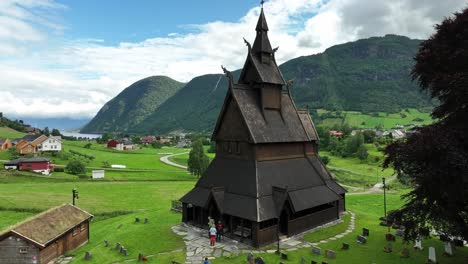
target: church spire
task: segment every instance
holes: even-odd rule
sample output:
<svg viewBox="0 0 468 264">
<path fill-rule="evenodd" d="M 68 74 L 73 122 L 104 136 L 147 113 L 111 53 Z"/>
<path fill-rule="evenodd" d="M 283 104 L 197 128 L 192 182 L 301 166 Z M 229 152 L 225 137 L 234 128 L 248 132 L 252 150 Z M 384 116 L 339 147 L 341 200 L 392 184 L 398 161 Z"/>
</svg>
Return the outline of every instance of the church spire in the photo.
<svg viewBox="0 0 468 264">
<path fill-rule="evenodd" d="M 253 53 L 256 55 L 260 53 L 264 53 L 273 54 L 273 51 L 271 47 L 270 40 L 269 42 L 267 31 L 268 33 L 268 27 L 264 13 L 263 8 L 262 6 L 258 22 L 257 23 L 256 29 L 257 33 L 252 49 Z"/>
</svg>

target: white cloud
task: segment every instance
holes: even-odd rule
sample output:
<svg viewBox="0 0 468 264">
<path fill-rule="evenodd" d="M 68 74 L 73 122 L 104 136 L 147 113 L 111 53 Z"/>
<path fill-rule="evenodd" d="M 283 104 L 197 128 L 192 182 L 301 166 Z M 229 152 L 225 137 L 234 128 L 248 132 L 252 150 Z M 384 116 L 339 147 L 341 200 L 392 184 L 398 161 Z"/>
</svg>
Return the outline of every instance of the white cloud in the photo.
<svg viewBox="0 0 468 264">
<path fill-rule="evenodd" d="M 8 58 L 0 59 L 0 95 L 3 101 L 0 105 L 0 111 L 17 116 L 61 116 L 92 117 L 104 103 L 133 82 L 150 75 L 166 75 L 180 81 L 187 81 L 196 76 L 209 73 L 220 73 L 221 64 L 232 70 L 242 67 L 246 54 L 246 48 L 242 40 L 243 36 L 252 43 L 255 36 L 254 29 L 258 18 L 259 8 L 253 8 L 236 22 L 216 21 L 201 25 L 190 25 L 191 33 L 172 32 L 165 37 L 157 37 L 134 43 L 123 42 L 114 46 L 107 46 L 103 40 L 96 39 L 74 40 L 64 43 L 54 50 L 48 49 L 41 50 L 31 49 L 26 43 L 47 41 L 52 38 L 50 31 L 56 32 L 62 29 L 56 18 L 56 11 L 65 8 L 52 0 L 1 0 L 0 5 L 0 54 L 10 54 Z M 427 38 L 433 31 L 433 25 L 440 22 L 443 18 L 465 6 L 465 0 L 438 1 L 403 0 L 385 1 L 363 0 L 272 0 L 265 4 L 265 11 L 270 30 L 269 35 L 273 46 L 281 46 L 276 56 L 279 63 L 300 56 L 321 52 L 330 46 L 361 38 L 392 33 L 417 38 Z M 36 12 L 37 8 L 44 12 Z"/>
</svg>

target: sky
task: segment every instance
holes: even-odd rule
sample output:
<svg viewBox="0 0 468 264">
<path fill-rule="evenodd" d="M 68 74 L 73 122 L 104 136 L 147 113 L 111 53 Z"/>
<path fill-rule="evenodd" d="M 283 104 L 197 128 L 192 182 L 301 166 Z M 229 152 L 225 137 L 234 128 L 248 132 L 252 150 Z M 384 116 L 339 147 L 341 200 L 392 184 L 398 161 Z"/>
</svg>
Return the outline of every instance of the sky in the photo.
<svg viewBox="0 0 468 264">
<path fill-rule="evenodd" d="M 256 24 L 260 10 L 260 1 L 240 0 L 155 1 L 151 0 L 0 0 L 0 113 L 17 118 L 71 118 L 75 119 L 92 118 L 103 105 L 131 84 L 148 76 L 165 75 L 179 81 L 188 82 L 194 77 L 210 73 L 222 73 L 220 64 L 231 70 L 242 68 L 247 50 L 243 41 L 243 36 L 253 44 Z M 263 5 L 269 27 L 269 36 L 273 47 L 280 46 L 275 58 L 281 63 L 297 57 L 319 53 L 331 46 L 373 36 L 383 36 L 387 34 L 396 34 L 424 40 L 434 33 L 434 25 L 456 12 L 468 6 L 468 1 L 462 0 L 269 0 Z"/>
</svg>

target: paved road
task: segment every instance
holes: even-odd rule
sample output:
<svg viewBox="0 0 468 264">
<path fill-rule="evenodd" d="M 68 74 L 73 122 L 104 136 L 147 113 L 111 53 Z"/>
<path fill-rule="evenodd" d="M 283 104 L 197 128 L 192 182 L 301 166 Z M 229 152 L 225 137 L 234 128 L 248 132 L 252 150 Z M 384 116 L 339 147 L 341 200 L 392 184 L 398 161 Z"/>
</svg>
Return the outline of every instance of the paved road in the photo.
<svg viewBox="0 0 468 264">
<path fill-rule="evenodd" d="M 181 155 L 189 153 L 190 152 L 182 152 L 184 153 L 179 153 L 175 154 L 167 155 L 160 158 L 160 161 L 166 164 L 176 167 L 184 169 L 187 169 L 187 166 L 184 166 L 173 162 L 168 159 L 171 157 Z"/>
</svg>

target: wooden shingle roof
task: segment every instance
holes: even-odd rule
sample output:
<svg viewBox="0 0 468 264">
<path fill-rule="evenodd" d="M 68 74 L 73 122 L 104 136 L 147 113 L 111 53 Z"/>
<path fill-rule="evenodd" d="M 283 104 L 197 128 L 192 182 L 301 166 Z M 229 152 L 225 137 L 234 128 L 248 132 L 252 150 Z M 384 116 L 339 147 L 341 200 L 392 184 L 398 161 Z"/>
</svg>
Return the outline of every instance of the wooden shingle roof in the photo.
<svg viewBox="0 0 468 264">
<path fill-rule="evenodd" d="M 43 248 L 64 234 L 85 221 L 93 217 L 94 216 L 81 209 L 70 204 L 66 204 L 58 207 L 52 208 L 33 217 L 15 226 L 8 231 L 0 235 L 0 239 L 6 235 L 10 234 L 14 234 L 32 242 L 37 245 Z"/>
</svg>

